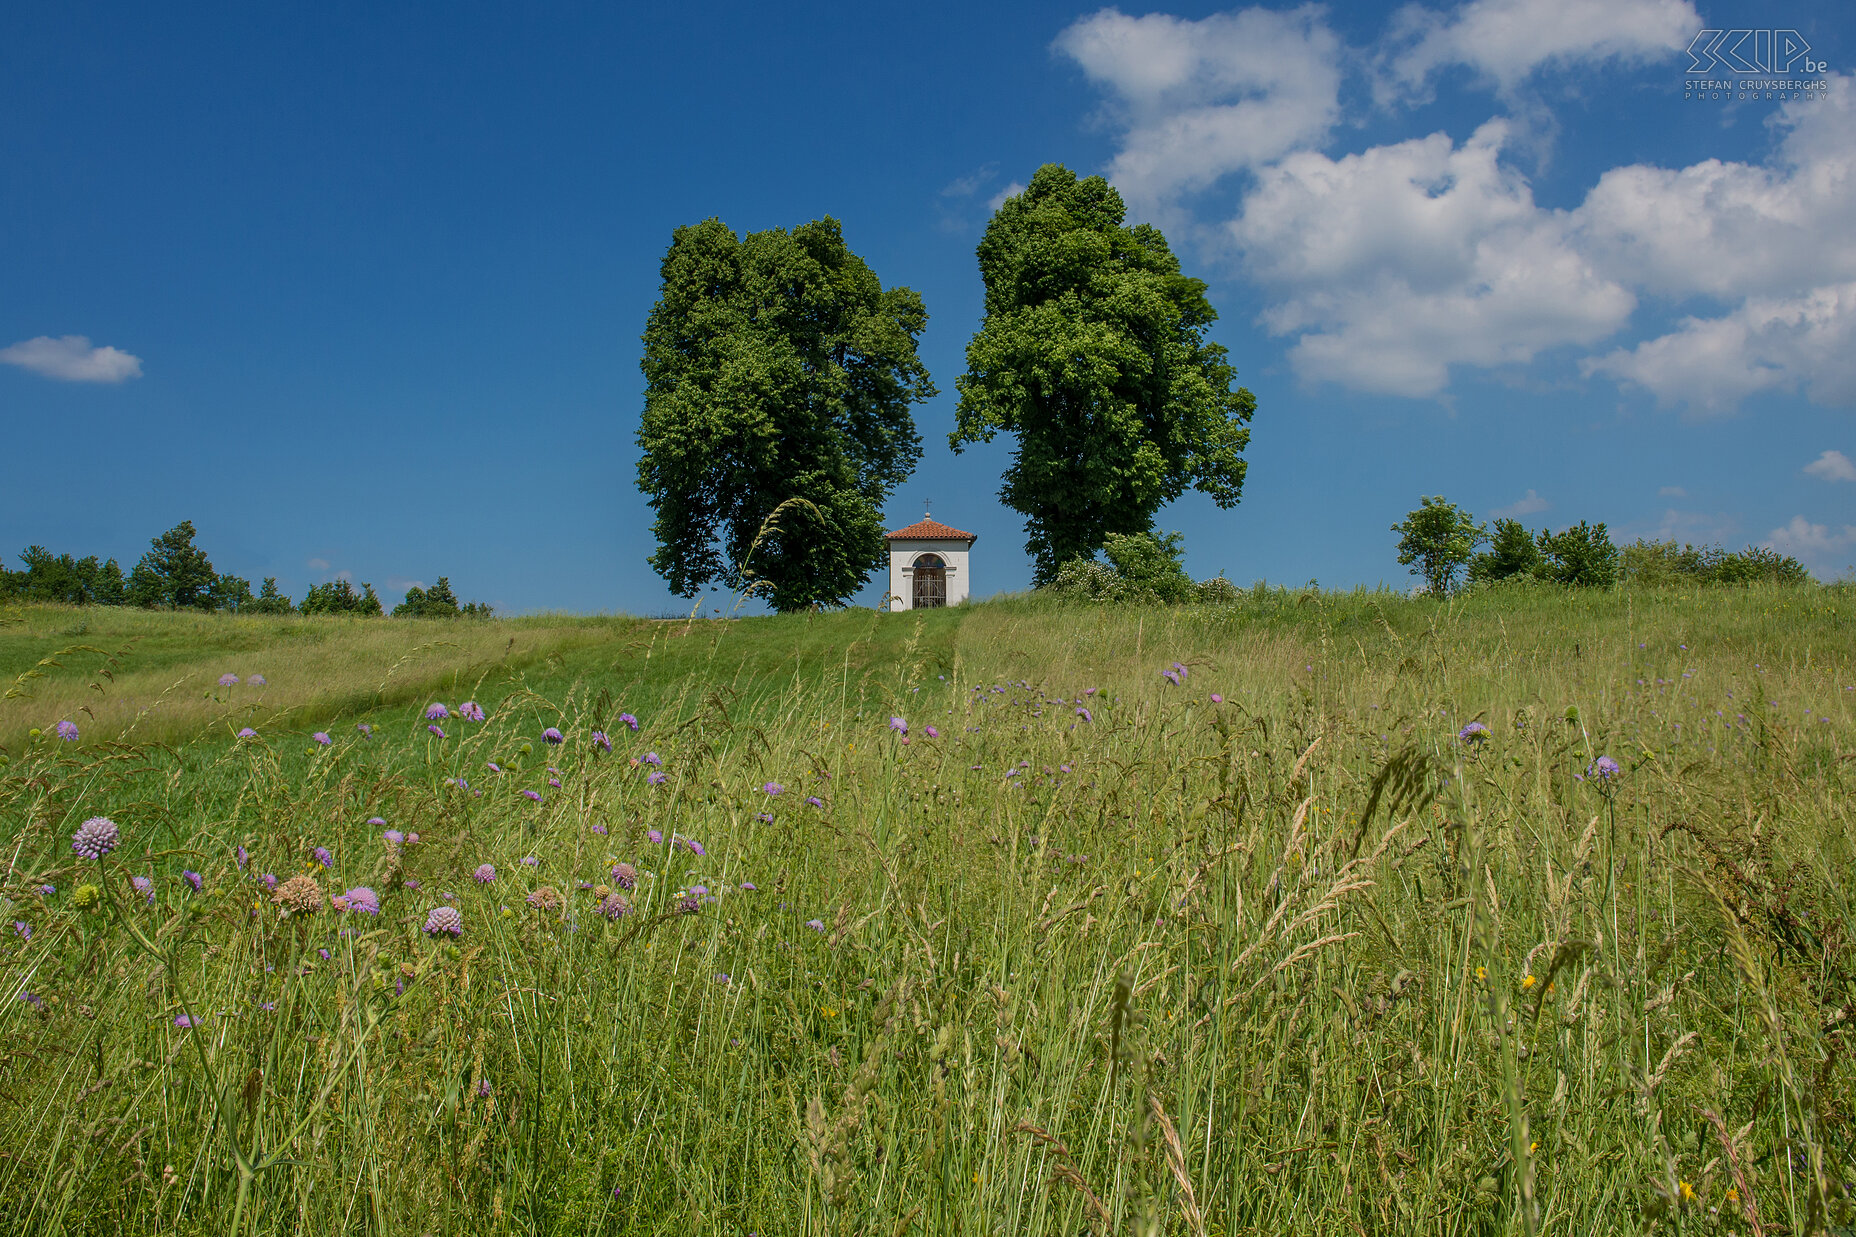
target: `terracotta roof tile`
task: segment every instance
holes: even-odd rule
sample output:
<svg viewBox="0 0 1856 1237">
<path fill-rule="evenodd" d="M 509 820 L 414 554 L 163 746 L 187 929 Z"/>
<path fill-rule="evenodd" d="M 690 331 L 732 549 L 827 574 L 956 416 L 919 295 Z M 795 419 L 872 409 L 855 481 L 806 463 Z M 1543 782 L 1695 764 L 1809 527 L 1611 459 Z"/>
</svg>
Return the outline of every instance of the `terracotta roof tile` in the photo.
<svg viewBox="0 0 1856 1237">
<path fill-rule="evenodd" d="M 977 540 L 976 536 L 938 522 L 925 516 L 922 520 L 903 528 L 887 533 L 886 538 L 891 540 L 904 539 L 933 540 L 959 540 L 971 543 Z"/>
</svg>

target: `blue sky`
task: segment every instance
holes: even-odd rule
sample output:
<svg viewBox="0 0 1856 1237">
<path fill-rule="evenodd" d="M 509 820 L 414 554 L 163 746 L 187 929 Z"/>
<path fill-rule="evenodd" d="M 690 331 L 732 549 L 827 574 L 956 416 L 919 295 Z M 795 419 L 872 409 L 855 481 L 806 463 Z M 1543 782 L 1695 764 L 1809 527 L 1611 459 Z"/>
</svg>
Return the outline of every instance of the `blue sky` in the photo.
<svg viewBox="0 0 1856 1237">
<path fill-rule="evenodd" d="M 1426 493 L 1539 526 L 1605 520 L 1616 534 L 1775 545 L 1831 578 L 1856 561 L 1856 114 L 1851 8 L 1829 0 L 1719 6 L 1704 0 L 1479 0 L 1453 4 L 1098 9 L 1050 4 L 816 7 L 547 5 L 29 6 L 10 15 L 0 61 L 0 415 L 10 466 L 0 498 L 0 551 L 34 544 L 134 561 L 158 531 L 192 518 L 218 568 L 302 591 L 344 572 L 388 597 L 438 576 L 505 611 L 686 609 L 648 569 L 650 513 L 635 488 L 639 340 L 672 228 L 715 215 L 741 233 L 833 215 L 882 280 L 919 290 L 932 318 L 921 349 L 943 395 L 916 410 L 926 457 L 887 509 L 895 525 L 934 515 L 980 535 L 972 570 L 979 595 L 1027 586 L 1021 521 L 995 498 L 1009 443 L 950 453 L 955 381 L 982 304 L 974 249 L 993 202 L 1046 161 L 1107 175 L 1211 286 L 1221 340 L 1258 400 L 1244 501 L 1228 513 L 1192 496 L 1160 513 L 1159 527 L 1184 531 L 1192 573 L 1295 584 L 1409 584 L 1387 528 Z M 1696 33 L 1753 26 L 1794 31 L 1807 45 L 1787 78 L 1822 84 L 1799 99 L 1684 99 Z"/>
</svg>

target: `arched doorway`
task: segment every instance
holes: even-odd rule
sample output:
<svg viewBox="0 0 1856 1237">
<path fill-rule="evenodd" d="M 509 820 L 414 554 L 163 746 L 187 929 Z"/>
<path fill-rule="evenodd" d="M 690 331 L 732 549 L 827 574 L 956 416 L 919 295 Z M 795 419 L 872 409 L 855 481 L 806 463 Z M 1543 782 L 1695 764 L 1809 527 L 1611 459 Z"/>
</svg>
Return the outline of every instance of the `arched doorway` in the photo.
<svg viewBox="0 0 1856 1237">
<path fill-rule="evenodd" d="M 939 555 L 928 553 L 917 558 L 913 566 L 913 597 L 912 608 L 918 609 L 946 607 L 947 602 L 946 564 Z"/>
</svg>

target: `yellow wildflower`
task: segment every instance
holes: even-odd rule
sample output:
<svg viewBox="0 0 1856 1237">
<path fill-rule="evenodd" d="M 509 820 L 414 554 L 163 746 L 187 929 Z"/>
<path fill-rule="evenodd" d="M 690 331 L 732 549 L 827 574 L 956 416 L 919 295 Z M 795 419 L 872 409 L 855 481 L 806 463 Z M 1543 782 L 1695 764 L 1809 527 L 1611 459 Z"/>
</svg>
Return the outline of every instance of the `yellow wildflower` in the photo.
<svg viewBox="0 0 1856 1237">
<path fill-rule="evenodd" d="M 1682 1201 L 1686 1203 L 1694 1201 L 1695 1197 L 1695 1193 L 1691 1183 L 1685 1181 L 1679 1182 L 1679 1188 Z"/>
<path fill-rule="evenodd" d="M 1531 990 L 1538 982 L 1537 977 L 1531 974 L 1525 976 L 1522 982 L 1522 986 L 1523 990 Z"/>
</svg>

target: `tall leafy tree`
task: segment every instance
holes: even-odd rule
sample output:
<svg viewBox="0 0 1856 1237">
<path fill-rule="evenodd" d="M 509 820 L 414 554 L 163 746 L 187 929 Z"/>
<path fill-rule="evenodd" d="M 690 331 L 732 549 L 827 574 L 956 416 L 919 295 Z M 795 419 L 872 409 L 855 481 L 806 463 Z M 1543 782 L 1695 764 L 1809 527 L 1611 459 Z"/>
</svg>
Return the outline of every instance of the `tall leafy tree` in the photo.
<svg viewBox="0 0 1856 1237">
<path fill-rule="evenodd" d="M 969 345 L 951 448 L 989 441 L 1002 430 L 1019 439 L 999 497 L 1024 517 L 1038 584 L 1048 582 L 1065 561 L 1093 555 L 1111 535 L 1147 533 L 1160 506 L 1195 488 L 1226 509 L 1238 503 L 1247 466 L 1242 458 L 1256 401 L 1248 389 L 1232 387 L 1236 374 L 1222 347 L 1205 339 L 1215 316 L 1203 281 L 1185 276 L 1161 232 L 1150 225 L 1124 226 L 1125 207 L 1117 191 L 1100 177 L 1082 178 L 1054 163 L 1040 168 L 1025 191 L 1001 204 L 977 250 L 986 293 L 984 321 Z"/>
<path fill-rule="evenodd" d="M 127 599 L 133 604 L 148 607 L 214 609 L 219 601 L 215 589 L 218 577 L 207 554 L 194 543 L 196 531 L 190 520 L 182 522 L 151 541 L 151 549 L 138 563 L 128 582 Z"/>
<path fill-rule="evenodd" d="M 1402 534 L 1398 547 L 1398 561 L 1424 580 L 1428 592 L 1440 597 L 1449 592 L 1459 571 L 1469 562 L 1476 548 L 1486 537 L 1486 532 L 1471 514 L 1440 496 L 1421 496 L 1421 505 L 1390 530 Z"/>
<path fill-rule="evenodd" d="M 902 287 L 885 289 L 864 261 L 846 247 L 838 221 L 826 218 L 789 231 L 777 229 L 738 237 L 716 218 L 677 229 L 661 266 L 662 289 L 644 333 L 645 407 L 639 431 L 639 484 L 656 513 L 653 567 L 679 595 L 692 596 L 713 582 L 735 589 L 757 585 L 778 610 L 845 602 L 885 560 L 881 505 L 920 459 L 921 447 L 909 406 L 936 394 L 916 346 L 928 318 L 919 294 Z"/>
</svg>

